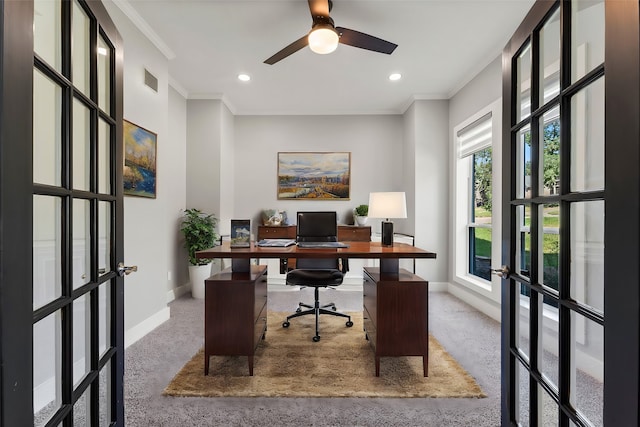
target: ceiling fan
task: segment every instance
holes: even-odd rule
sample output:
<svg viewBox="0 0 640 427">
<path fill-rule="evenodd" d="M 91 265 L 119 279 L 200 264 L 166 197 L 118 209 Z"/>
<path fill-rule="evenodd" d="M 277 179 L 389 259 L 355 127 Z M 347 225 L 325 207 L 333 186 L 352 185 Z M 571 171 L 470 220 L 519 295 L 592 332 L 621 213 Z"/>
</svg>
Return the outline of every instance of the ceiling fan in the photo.
<svg viewBox="0 0 640 427">
<path fill-rule="evenodd" d="M 294 53 L 308 45 L 315 53 L 325 54 L 333 52 L 339 43 L 348 45 L 381 53 L 390 54 L 394 51 L 397 45 L 373 36 L 353 30 L 341 27 L 335 27 L 333 19 L 329 15 L 333 5 L 332 0 L 308 0 L 309 7 L 313 22 L 311 31 L 306 35 L 295 41 L 263 62 L 272 65 Z"/>
</svg>

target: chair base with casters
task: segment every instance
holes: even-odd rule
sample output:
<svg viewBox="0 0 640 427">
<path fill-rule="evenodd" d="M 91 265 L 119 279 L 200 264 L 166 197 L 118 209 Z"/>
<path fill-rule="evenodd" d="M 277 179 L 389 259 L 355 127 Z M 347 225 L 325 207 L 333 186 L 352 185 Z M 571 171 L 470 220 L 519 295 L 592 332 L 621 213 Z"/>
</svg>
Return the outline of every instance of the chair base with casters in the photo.
<svg viewBox="0 0 640 427">
<path fill-rule="evenodd" d="M 290 327 L 290 320 L 297 317 L 308 315 L 315 315 L 315 336 L 312 338 L 314 342 L 320 341 L 319 328 L 319 318 L 320 314 L 324 314 L 347 318 L 346 327 L 352 327 L 353 323 L 349 315 L 336 311 L 335 303 L 326 304 L 320 307 L 319 296 L 319 287 L 329 287 L 332 285 L 339 285 L 342 281 L 343 274 L 338 270 L 311 270 L 302 269 L 290 271 L 287 276 L 287 283 L 291 285 L 296 285 L 310 287 L 314 287 L 314 306 L 309 305 L 301 302 L 298 307 L 295 313 L 287 317 L 282 326 L 286 328 Z M 309 309 L 302 311 L 302 307 Z"/>
</svg>

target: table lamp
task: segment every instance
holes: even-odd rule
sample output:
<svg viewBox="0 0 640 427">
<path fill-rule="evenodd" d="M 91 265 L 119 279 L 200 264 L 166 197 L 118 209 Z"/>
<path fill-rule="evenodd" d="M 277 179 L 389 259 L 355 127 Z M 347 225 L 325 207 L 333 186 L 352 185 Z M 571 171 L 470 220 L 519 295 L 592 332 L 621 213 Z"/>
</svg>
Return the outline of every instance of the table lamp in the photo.
<svg viewBox="0 0 640 427">
<path fill-rule="evenodd" d="M 382 246 L 393 246 L 393 223 L 388 219 L 393 218 L 407 218 L 406 201 L 405 192 L 371 192 L 369 198 L 369 209 L 368 216 L 372 218 L 383 218 L 382 225 Z"/>
</svg>

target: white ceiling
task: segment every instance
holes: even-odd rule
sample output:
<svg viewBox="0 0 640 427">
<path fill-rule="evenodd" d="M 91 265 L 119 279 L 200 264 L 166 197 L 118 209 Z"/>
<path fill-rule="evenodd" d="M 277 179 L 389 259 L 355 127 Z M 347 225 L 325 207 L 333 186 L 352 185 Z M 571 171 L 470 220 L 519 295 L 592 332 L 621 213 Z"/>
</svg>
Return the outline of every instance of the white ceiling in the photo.
<svg viewBox="0 0 640 427">
<path fill-rule="evenodd" d="M 334 0 L 331 16 L 336 25 L 366 33 L 399 44 L 391 56 L 340 44 L 334 54 L 318 55 L 305 48 L 271 66 L 262 61 L 310 31 L 311 19 L 307 0 L 113 0 L 167 56 L 172 83 L 192 99 L 204 98 L 223 99 L 235 114 L 400 114 L 416 99 L 448 99 L 498 55 L 535 0 Z M 239 72 L 251 75 L 251 82 L 242 82 L 237 79 Z M 389 73 L 402 73 L 401 81 L 388 81 Z"/>
</svg>

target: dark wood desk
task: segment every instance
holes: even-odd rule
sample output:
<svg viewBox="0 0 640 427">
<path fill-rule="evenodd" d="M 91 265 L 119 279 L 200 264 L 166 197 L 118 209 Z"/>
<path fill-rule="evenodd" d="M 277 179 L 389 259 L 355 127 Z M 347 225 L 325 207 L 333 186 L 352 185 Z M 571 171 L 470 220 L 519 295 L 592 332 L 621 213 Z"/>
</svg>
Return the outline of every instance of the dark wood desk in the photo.
<svg viewBox="0 0 640 427">
<path fill-rule="evenodd" d="M 363 303 L 363 312 L 365 333 L 375 352 L 375 370 L 378 377 L 380 369 L 380 357 L 401 356 L 423 356 L 424 376 L 427 376 L 428 354 L 428 282 L 408 271 L 399 268 L 399 259 L 435 259 L 437 254 L 407 244 L 397 243 L 390 247 L 377 242 L 349 242 L 349 248 L 327 249 L 288 247 L 284 248 L 260 247 L 253 244 L 248 248 L 230 248 L 229 243 L 224 241 L 223 245 L 195 253 L 197 258 L 232 258 L 232 267 L 210 277 L 205 283 L 205 376 L 208 372 L 209 357 L 213 355 L 248 355 L 250 375 L 253 375 L 253 356 L 260 339 L 265 337 L 266 288 L 265 266 L 251 266 L 251 259 L 262 258 L 343 258 L 380 259 L 380 268 L 365 268 L 365 279 Z"/>
<path fill-rule="evenodd" d="M 339 258 L 380 259 L 380 272 L 397 274 L 399 270 L 399 259 L 435 259 L 437 254 L 403 243 L 396 243 L 392 246 L 384 246 L 379 242 L 348 242 L 349 247 L 335 249 L 299 248 L 295 245 L 283 248 L 265 247 L 259 247 L 252 242 L 250 248 L 230 248 L 229 242 L 225 242 L 220 246 L 197 252 L 195 258 L 230 258 L 232 262 L 232 271 L 246 273 L 250 272 L 250 260 L 258 258 Z"/>
</svg>

